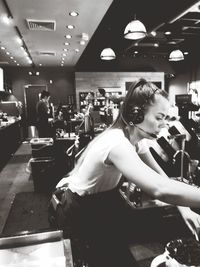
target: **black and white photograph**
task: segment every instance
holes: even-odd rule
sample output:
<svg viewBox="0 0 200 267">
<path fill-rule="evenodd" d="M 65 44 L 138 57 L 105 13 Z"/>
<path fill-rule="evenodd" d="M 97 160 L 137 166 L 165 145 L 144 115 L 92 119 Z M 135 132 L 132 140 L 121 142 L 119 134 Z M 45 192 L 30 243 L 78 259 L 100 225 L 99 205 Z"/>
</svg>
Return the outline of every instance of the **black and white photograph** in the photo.
<svg viewBox="0 0 200 267">
<path fill-rule="evenodd" d="M 0 0 L 0 266 L 7 267 L 200 267 L 200 62 L 199 58 L 200 44 L 200 1 L 190 0 L 15 0 Z"/>
</svg>

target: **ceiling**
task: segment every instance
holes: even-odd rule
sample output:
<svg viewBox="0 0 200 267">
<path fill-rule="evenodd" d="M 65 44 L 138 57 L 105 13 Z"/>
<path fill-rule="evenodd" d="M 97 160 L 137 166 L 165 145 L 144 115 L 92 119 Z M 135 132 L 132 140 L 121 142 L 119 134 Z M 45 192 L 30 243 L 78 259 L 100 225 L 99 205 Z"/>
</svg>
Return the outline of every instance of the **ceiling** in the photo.
<svg viewBox="0 0 200 267">
<path fill-rule="evenodd" d="M 151 70 L 143 65 L 150 61 L 161 60 L 177 66 L 187 65 L 187 63 L 195 60 L 199 61 L 198 57 L 200 44 L 200 1 L 182 0 L 134 0 L 114 0 L 107 13 L 106 13 L 97 30 L 94 34 L 76 66 L 77 70 L 90 70 L 95 69 L 104 70 L 108 69 L 117 70 L 134 70 L 134 63 L 137 64 L 137 70 Z M 134 19 L 135 14 L 136 18 L 143 22 L 147 30 L 147 36 L 143 39 L 138 41 L 128 40 L 123 37 L 124 31 L 127 24 Z M 103 48 L 111 46 L 116 54 L 116 59 L 108 62 L 102 61 L 99 56 Z M 184 61 L 172 62 L 168 62 L 169 53 L 176 48 L 180 49 L 187 54 Z M 165 32 L 171 30 L 171 35 L 166 35 Z M 156 32 L 155 36 L 152 35 L 152 31 Z M 142 65 L 141 61 L 145 62 Z"/>
<path fill-rule="evenodd" d="M 31 66 L 30 58 L 32 61 L 34 66 L 39 66 L 40 63 L 43 67 L 51 66 L 61 66 L 62 60 L 64 66 L 67 67 L 75 66 L 78 60 L 105 13 L 113 0 L 102 0 L 100 1 L 86 0 L 19 0 L 15 1 L 11 0 L 0 0 L 0 46 L 5 48 L 5 50 L 0 49 L 0 65 L 13 66 L 19 65 L 20 66 Z M 10 16 L 10 22 L 7 26 L 2 19 L 6 16 Z M 75 17 L 68 15 L 72 11 L 76 11 L 79 15 Z M 22 44 L 19 44 L 16 39 L 18 37 L 22 37 Z M 72 39 L 67 39 L 64 37 L 68 34 L 72 35 Z M 67 25 L 73 25 L 74 29 L 68 29 Z M 25 50 L 28 54 L 29 59 L 28 61 L 25 55 Z M 81 41 L 85 41 L 84 45 L 79 44 Z M 66 41 L 71 45 L 63 45 Z M 5 52 L 11 53 L 8 56 Z M 20 49 L 22 45 L 25 49 Z M 67 51 L 62 50 L 67 48 Z"/>
<path fill-rule="evenodd" d="M 0 20 L 0 45 L 6 48 L 0 51 L 0 66 L 17 66 L 28 66 L 32 65 L 36 68 L 40 64 L 45 67 L 50 66 L 60 66 L 74 68 L 78 71 L 99 70 L 105 70 L 109 69 L 118 70 L 126 70 L 124 63 L 128 64 L 138 59 L 163 60 L 168 61 L 169 53 L 176 48 L 181 49 L 185 54 L 185 59 L 183 62 L 174 64 L 184 64 L 198 61 L 198 55 L 200 44 L 200 1 L 184 0 L 112 0 L 102 0 L 98 1 L 90 0 L 34 0 L 0 0 L 0 16 L 7 14 L 12 17 L 10 25 L 6 25 Z M 126 26 L 135 16 L 146 25 L 147 35 L 144 39 L 138 41 L 128 40 L 124 38 L 123 33 Z M 108 62 L 100 60 L 100 52 L 106 47 L 112 47 L 116 54 L 116 59 Z M 23 51 L 20 46 L 16 41 L 16 36 L 21 36 L 23 41 L 23 45 L 32 63 L 28 62 Z M 76 17 L 69 16 L 69 11 L 77 11 L 80 15 Z M 72 38 L 68 40 L 64 36 L 71 33 Z M 71 30 L 66 27 L 73 24 L 75 28 Z M 171 35 L 166 35 L 166 31 L 170 31 Z M 79 44 L 82 41 L 86 41 L 84 45 Z M 152 35 L 152 31 L 155 31 L 156 35 Z M 69 46 L 63 44 L 69 42 Z M 66 52 L 62 49 L 68 49 Z M 6 52 L 10 53 L 8 56 Z"/>
</svg>

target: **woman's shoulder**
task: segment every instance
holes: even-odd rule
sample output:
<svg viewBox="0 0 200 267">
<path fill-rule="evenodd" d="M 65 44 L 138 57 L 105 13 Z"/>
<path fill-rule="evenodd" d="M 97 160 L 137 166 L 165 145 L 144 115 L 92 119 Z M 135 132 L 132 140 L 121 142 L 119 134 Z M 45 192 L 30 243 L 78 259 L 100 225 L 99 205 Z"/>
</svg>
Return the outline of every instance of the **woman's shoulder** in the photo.
<svg viewBox="0 0 200 267">
<path fill-rule="evenodd" d="M 123 130 L 122 129 L 114 128 L 110 128 L 106 130 L 102 135 L 101 142 L 105 143 L 103 144 L 108 144 L 109 146 L 113 146 L 114 144 L 127 143 L 127 142 L 130 143 L 129 141 L 124 134 Z"/>
<path fill-rule="evenodd" d="M 122 129 L 116 128 L 110 128 L 106 130 L 104 134 L 104 137 L 107 138 L 111 138 L 116 139 L 121 138 L 119 139 L 126 138 L 124 134 Z"/>
</svg>

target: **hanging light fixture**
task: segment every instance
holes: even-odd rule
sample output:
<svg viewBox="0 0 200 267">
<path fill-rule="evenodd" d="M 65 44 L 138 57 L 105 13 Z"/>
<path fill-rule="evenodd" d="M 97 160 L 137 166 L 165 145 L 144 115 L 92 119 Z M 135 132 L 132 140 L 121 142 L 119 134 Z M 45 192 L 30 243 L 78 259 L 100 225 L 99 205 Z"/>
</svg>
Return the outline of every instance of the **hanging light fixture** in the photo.
<svg viewBox="0 0 200 267">
<path fill-rule="evenodd" d="M 172 51 L 169 56 L 169 61 L 179 61 L 184 60 L 184 56 L 181 50 L 177 49 L 176 49 Z"/>
<path fill-rule="evenodd" d="M 100 58 L 103 60 L 114 60 L 116 57 L 114 50 L 110 47 L 111 39 L 111 27 L 108 27 L 107 34 L 105 37 L 107 39 L 108 39 L 107 45 L 102 51 L 100 55 Z"/>
<path fill-rule="evenodd" d="M 136 19 L 136 15 L 134 19 L 134 20 L 129 23 L 128 24 L 125 29 L 124 32 L 124 38 L 134 40 L 136 40 L 144 38 L 147 34 L 146 28 L 145 28 L 144 24 L 140 21 Z"/>
<path fill-rule="evenodd" d="M 104 48 L 101 53 L 100 58 L 103 60 L 112 60 L 116 58 L 115 52 L 114 52 L 112 48 Z"/>
</svg>

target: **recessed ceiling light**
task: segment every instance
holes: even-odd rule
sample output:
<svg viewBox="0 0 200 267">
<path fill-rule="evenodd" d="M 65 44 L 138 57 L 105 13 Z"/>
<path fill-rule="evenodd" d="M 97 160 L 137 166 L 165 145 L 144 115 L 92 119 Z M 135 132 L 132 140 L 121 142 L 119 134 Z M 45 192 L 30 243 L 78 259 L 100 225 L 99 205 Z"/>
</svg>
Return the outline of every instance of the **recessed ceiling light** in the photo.
<svg viewBox="0 0 200 267">
<path fill-rule="evenodd" d="M 187 55 L 190 53 L 186 51 L 182 54 Z"/>
<path fill-rule="evenodd" d="M 75 17 L 79 15 L 78 12 L 72 11 L 68 14 L 71 16 Z"/>
<path fill-rule="evenodd" d="M 2 46 L 1 45 L 1 50 L 5 50 L 6 48 Z"/>
<path fill-rule="evenodd" d="M 67 52 L 69 50 L 66 48 L 64 48 L 63 51 Z"/>
<path fill-rule="evenodd" d="M 65 38 L 70 39 L 72 38 L 72 36 L 68 34 L 65 36 Z"/>
<path fill-rule="evenodd" d="M 74 29 L 76 27 L 73 25 L 67 25 L 67 28 L 70 29 Z"/>
<path fill-rule="evenodd" d="M 159 44 L 158 43 L 154 43 L 154 47 L 159 47 Z"/>
<path fill-rule="evenodd" d="M 78 54 L 79 50 L 80 49 L 75 49 L 75 53 L 76 51 Z"/>
<path fill-rule="evenodd" d="M 16 42 L 21 45 L 23 44 L 22 39 L 18 37 L 16 37 Z"/>
<path fill-rule="evenodd" d="M 71 44 L 69 42 L 65 42 L 65 43 L 63 44 L 67 46 Z"/>
<path fill-rule="evenodd" d="M 18 66 L 21 64 L 17 63 L 17 67 Z"/>
<path fill-rule="evenodd" d="M 1 16 L 1 20 L 3 23 L 8 25 L 11 24 L 12 20 L 12 18 L 4 14 L 4 15 Z"/>
<path fill-rule="evenodd" d="M 167 31 L 166 30 L 165 35 L 171 35 L 171 31 Z"/>
<path fill-rule="evenodd" d="M 25 58 L 27 59 L 28 63 L 32 64 L 33 63 L 31 59 L 29 57 Z"/>
<path fill-rule="evenodd" d="M 39 65 L 40 66 L 42 66 L 41 62 Z"/>
<path fill-rule="evenodd" d="M 11 52 L 6 52 L 7 55 L 11 54 L 9 53 Z"/>
<path fill-rule="evenodd" d="M 62 56 L 65 57 L 66 57 L 66 53 L 63 53 Z"/>
</svg>

